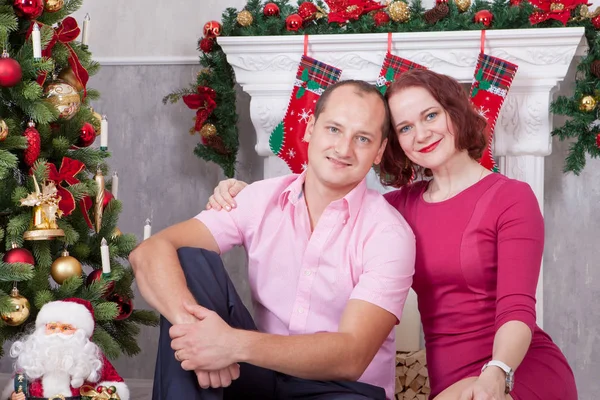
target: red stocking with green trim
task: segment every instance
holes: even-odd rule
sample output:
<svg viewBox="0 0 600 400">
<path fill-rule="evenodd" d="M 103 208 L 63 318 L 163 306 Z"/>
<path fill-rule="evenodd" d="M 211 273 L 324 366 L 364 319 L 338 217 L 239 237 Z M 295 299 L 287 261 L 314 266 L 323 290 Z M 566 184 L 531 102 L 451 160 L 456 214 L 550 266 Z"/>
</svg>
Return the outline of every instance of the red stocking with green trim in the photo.
<svg viewBox="0 0 600 400">
<path fill-rule="evenodd" d="M 288 107 L 284 118 L 271 133 L 269 141 L 270 147 L 274 154 L 285 161 L 293 173 L 301 173 L 306 167 L 308 161 L 307 152 L 308 144 L 303 140 L 308 120 L 313 113 L 317 101 L 325 89 L 338 80 L 341 74 L 341 70 L 306 56 L 302 56 Z"/>
<path fill-rule="evenodd" d="M 488 145 L 480 160 L 480 164 L 486 168 L 498 173 L 498 168 L 493 158 L 491 146 L 492 142 L 494 129 L 500 110 L 517 71 L 518 66 L 499 58 L 480 53 L 470 94 L 471 101 L 481 115 L 485 117 L 487 121 L 486 134 Z"/>
</svg>

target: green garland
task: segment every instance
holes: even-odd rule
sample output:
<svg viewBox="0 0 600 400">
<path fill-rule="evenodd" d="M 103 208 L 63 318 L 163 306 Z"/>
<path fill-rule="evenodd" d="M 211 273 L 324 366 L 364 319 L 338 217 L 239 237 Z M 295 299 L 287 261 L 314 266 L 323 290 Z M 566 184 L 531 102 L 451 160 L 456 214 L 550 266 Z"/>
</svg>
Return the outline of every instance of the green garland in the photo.
<svg viewBox="0 0 600 400">
<path fill-rule="evenodd" d="M 291 5 L 288 0 L 271 1 L 279 7 L 279 16 L 266 17 L 262 11 L 266 2 L 258 0 L 249 0 L 244 9 L 251 13 L 254 21 L 248 26 L 241 26 L 237 20 L 238 10 L 231 8 L 226 9 L 222 16 L 222 36 L 248 36 L 337 34 L 479 30 L 484 26 L 473 21 L 476 11 L 487 9 L 493 13 L 493 21 L 489 29 L 511 29 L 564 27 L 559 21 L 549 20 L 532 26 L 528 17 L 537 9 L 525 0 L 518 5 L 513 5 L 507 0 L 496 0 L 492 3 L 482 0 L 475 0 L 468 10 L 461 13 L 453 0 L 448 2 L 449 14 L 435 24 L 429 24 L 424 17 L 425 10 L 419 0 L 410 1 L 411 19 L 404 23 L 392 21 L 377 27 L 373 18 L 374 12 L 363 15 L 357 20 L 343 25 L 328 22 L 326 17 L 307 22 L 299 31 L 287 31 L 285 21 L 286 17 L 298 12 L 298 6 Z M 595 126 L 596 112 L 580 110 L 581 98 L 590 95 L 596 97 L 600 88 L 600 80 L 590 72 L 592 62 L 600 59 L 600 39 L 584 5 L 572 10 L 567 27 L 584 27 L 590 50 L 579 64 L 574 93 L 571 97 L 561 96 L 551 104 L 551 112 L 571 117 L 563 126 L 553 130 L 552 135 L 563 141 L 574 137 L 564 167 L 565 172 L 571 171 L 578 175 L 586 165 L 586 154 L 594 158 L 600 156 L 600 124 Z M 237 116 L 235 105 L 234 74 L 221 47 L 214 41 L 211 51 L 201 54 L 200 63 L 205 69 L 198 74 L 197 81 L 187 89 L 180 90 L 165 97 L 163 101 L 177 102 L 184 95 L 196 93 L 197 87 L 204 86 L 215 89 L 217 106 L 205 122 L 216 126 L 216 138 L 205 140 L 195 148 L 195 153 L 204 160 L 215 162 L 222 167 L 226 176 L 231 177 L 235 174 L 235 162 L 238 149 Z M 326 7 L 321 0 L 311 1 L 321 8 Z"/>
</svg>

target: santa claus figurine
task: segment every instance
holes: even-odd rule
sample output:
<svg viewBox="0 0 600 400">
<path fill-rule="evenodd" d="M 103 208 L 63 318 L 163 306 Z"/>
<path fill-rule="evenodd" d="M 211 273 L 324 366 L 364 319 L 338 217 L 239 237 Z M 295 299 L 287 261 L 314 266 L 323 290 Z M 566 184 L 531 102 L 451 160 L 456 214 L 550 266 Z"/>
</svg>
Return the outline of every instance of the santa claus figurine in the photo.
<svg viewBox="0 0 600 400">
<path fill-rule="evenodd" d="M 11 357 L 15 358 L 15 377 L 6 387 L 2 394 L 1 400 L 56 399 L 82 399 L 80 390 L 104 392 L 99 398 L 129 400 L 129 391 L 123 380 L 99 349 L 97 345 L 90 341 L 95 327 L 93 308 L 89 302 L 78 298 L 70 298 L 65 300 L 49 302 L 42 307 L 35 320 L 35 331 L 13 344 L 10 350 Z M 110 397 L 105 396 L 108 391 Z"/>
</svg>

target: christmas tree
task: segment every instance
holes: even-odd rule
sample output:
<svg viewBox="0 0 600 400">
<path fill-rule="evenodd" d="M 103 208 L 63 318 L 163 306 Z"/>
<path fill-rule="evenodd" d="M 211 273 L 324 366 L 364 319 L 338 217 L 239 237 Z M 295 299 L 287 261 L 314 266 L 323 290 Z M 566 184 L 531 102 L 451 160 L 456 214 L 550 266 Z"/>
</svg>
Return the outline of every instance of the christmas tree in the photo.
<svg viewBox="0 0 600 400">
<path fill-rule="evenodd" d="M 92 340 L 111 358 L 124 354 L 133 355 L 140 351 L 135 338 L 139 331 L 139 325 L 155 325 L 158 317 L 152 312 L 133 309 L 133 274 L 125 260 L 136 244 L 136 236 L 119 232 L 116 224 L 123 205 L 117 199 L 117 179 L 104 179 L 109 172 L 107 161 L 110 155 L 106 143 L 107 122 L 89 104 L 100 96 L 97 91 L 87 87 L 88 78 L 99 70 L 99 65 L 93 61 L 87 46 L 89 17 L 83 21 L 83 33 L 74 18 L 69 16 L 81 6 L 83 0 L 0 0 L 0 43 L 4 46 L 0 67 L 0 260 L 0 357 L 3 344 L 31 328 L 38 310 L 47 302 L 73 297 L 89 300 L 94 306 L 96 326 Z M 100 149 L 93 145 L 101 137 Z"/>
</svg>

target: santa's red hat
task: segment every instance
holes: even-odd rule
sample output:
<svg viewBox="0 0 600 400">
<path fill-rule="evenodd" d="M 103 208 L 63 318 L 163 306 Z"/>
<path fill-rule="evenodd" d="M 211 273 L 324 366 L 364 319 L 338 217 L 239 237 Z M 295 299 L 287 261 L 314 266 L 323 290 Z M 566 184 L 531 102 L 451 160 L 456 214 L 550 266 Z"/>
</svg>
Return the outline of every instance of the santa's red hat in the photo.
<svg viewBox="0 0 600 400">
<path fill-rule="evenodd" d="M 49 323 L 60 323 L 73 325 L 77 329 L 82 329 L 89 339 L 92 335 L 95 327 L 94 312 L 91 304 L 89 301 L 77 298 L 67 298 L 67 299 L 46 303 L 40 310 L 36 319 L 36 329 Z"/>
</svg>

